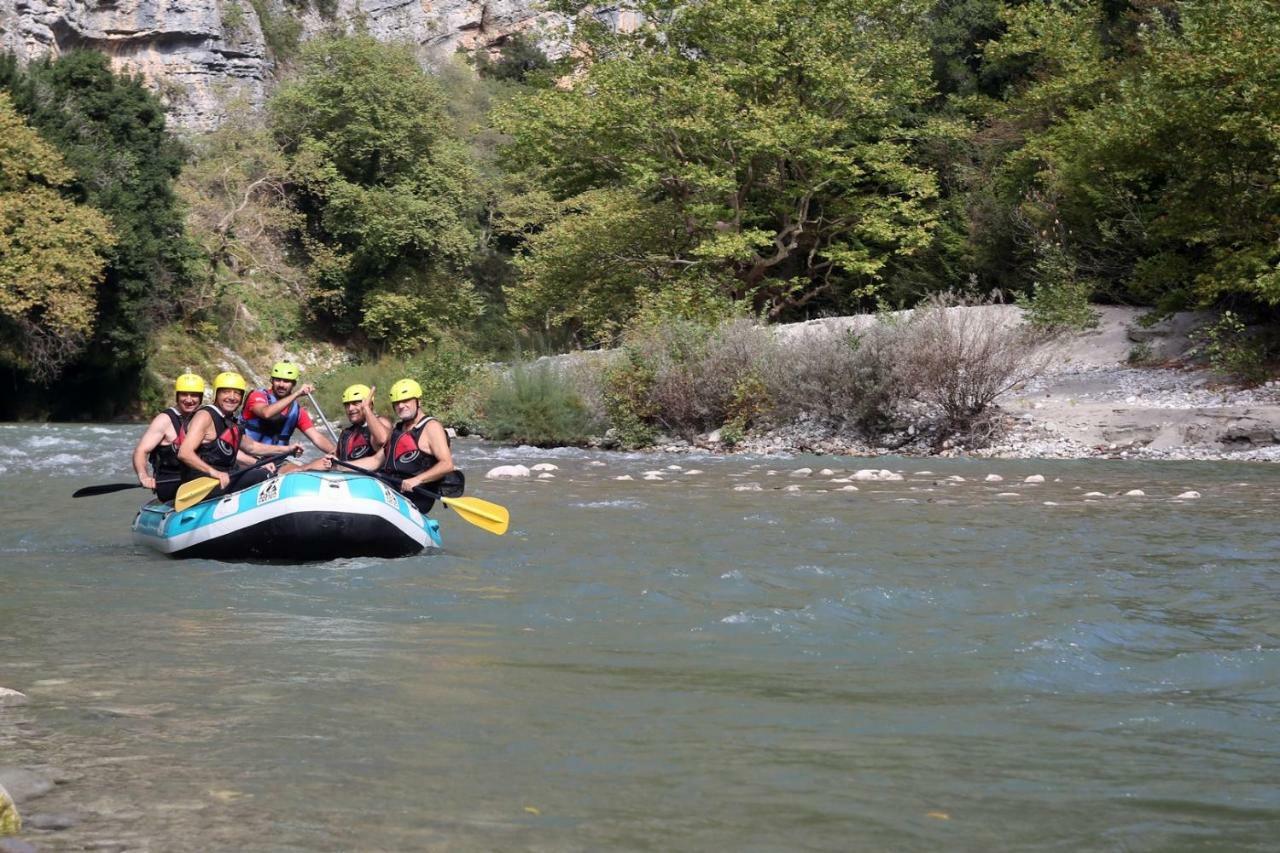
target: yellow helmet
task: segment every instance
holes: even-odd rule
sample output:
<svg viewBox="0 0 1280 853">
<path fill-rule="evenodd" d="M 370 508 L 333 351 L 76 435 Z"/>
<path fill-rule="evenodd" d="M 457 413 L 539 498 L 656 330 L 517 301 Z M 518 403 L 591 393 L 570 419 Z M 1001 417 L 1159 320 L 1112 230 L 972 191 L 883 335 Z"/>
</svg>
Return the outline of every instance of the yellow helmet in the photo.
<svg viewBox="0 0 1280 853">
<path fill-rule="evenodd" d="M 300 368 L 294 363 L 282 361 L 275 364 L 272 368 L 269 376 L 274 379 L 279 379 L 297 381 L 300 376 Z"/>
<path fill-rule="evenodd" d="M 174 388 L 177 393 L 203 393 L 205 389 L 205 384 L 203 379 L 198 375 L 190 373 L 185 373 L 177 377 Z"/>
<path fill-rule="evenodd" d="M 421 386 L 415 381 L 411 379 L 403 379 L 396 382 L 392 387 L 389 394 L 389 402 L 396 403 L 411 399 L 417 399 L 422 397 L 423 393 Z"/>
<path fill-rule="evenodd" d="M 221 373 L 215 378 L 213 383 L 215 390 L 226 388 L 231 389 L 235 389 L 243 392 L 247 390 L 247 385 L 245 379 L 239 373 L 227 371 Z"/>
<path fill-rule="evenodd" d="M 344 391 L 342 397 L 343 404 L 363 401 L 368 398 L 371 389 L 367 386 L 362 384 L 354 384 L 347 387 Z"/>
</svg>

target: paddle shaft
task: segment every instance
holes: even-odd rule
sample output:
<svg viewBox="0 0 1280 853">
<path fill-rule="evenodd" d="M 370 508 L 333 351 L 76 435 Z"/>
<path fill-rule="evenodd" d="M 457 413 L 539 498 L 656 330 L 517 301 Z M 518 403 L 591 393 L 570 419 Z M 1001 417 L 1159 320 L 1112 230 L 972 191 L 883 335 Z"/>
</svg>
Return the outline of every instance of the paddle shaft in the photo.
<svg viewBox="0 0 1280 853">
<path fill-rule="evenodd" d="M 101 484 L 84 487 L 73 493 L 72 498 L 78 498 L 106 494 L 136 488 L 144 488 L 141 483 L 113 483 L 111 484 Z M 177 477 L 155 480 L 157 485 L 178 482 Z"/>
<path fill-rule="evenodd" d="M 321 410 L 315 398 L 308 392 L 306 396 L 315 409 L 317 414 L 324 423 L 335 445 L 335 454 L 337 451 L 340 440 L 338 435 L 331 424 L 328 419 Z"/>
<path fill-rule="evenodd" d="M 175 509 L 183 509 L 207 499 L 208 495 L 221 486 L 220 481 L 215 477 L 206 476 L 188 481 L 180 486 L 174 500 Z M 288 451 L 265 457 L 245 468 L 234 471 L 229 474 L 227 490 L 245 473 L 268 464 L 281 461 L 292 455 L 294 451 Z"/>
<path fill-rule="evenodd" d="M 377 479 L 400 490 L 400 483 L 393 479 L 375 471 L 371 471 L 338 459 L 334 458 L 333 464 L 364 474 L 375 477 Z M 413 491 L 420 492 L 426 496 L 446 502 L 445 498 L 421 486 L 417 486 Z"/>
</svg>

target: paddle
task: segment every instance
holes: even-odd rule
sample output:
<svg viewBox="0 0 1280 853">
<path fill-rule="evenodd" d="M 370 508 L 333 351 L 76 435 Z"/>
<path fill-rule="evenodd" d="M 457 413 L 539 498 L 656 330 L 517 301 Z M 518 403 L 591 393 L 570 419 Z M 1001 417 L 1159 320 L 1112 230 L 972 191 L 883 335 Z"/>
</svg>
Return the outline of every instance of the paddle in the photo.
<svg viewBox="0 0 1280 853">
<path fill-rule="evenodd" d="M 136 483 L 116 483 L 87 486 L 77 490 L 73 493 L 72 497 L 77 498 L 100 495 L 135 488 L 143 488 L 142 484 Z M 164 479 L 156 481 L 156 484 L 176 482 L 176 479 Z"/>
<path fill-rule="evenodd" d="M 174 502 L 174 510 L 183 510 L 203 500 L 216 488 L 220 486 L 219 479 L 212 477 L 203 477 L 190 481 L 179 487 Z M 245 473 L 265 465 L 281 461 L 295 453 L 291 450 L 286 452 L 262 458 L 252 465 L 231 473 L 229 486 Z"/>
<path fill-rule="evenodd" d="M 328 419 L 321 410 L 315 398 L 308 392 L 306 396 L 315 409 L 317 414 L 324 424 L 334 442 L 335 454 L 340 443 L 339 437 L 330 423 Z"/>
<path fill-rule="evenodd" d="M 414 491 L 437 500 L 457 513 L 466 521 L 496 535 L 502 535 L 507 531 L 509 524 L 509 511 L 503 506 L 473 497 L 447 498 L 421 487 L 416 487 Z M 359 473 L 374 477 L 399 490 L 399 484 L 393 479 L 376 472 L 370 471 L 337 459 L 333 459 L 333 464 L 347 468 Z"/>
</svg>

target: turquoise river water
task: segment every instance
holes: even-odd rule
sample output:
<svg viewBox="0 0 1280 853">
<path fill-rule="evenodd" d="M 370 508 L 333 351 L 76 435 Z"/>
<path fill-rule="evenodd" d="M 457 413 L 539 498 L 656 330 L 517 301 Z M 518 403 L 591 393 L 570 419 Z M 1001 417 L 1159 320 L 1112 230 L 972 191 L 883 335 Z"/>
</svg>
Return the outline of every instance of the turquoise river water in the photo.
<svg viewBox="0 0 1280 853">
<path fill-rule="evenodd" d="M 499 539 L 439 509 L 446 550 L 406 559 L 275 566 L 167 559 L 132 544 L 128 530 L 141 490 L 72 501 L 77 486 L 130 479 L 127 455 L 141 427 L 0 425 L 0 685 L 27 693 L 28 704 L 0 709 L 0 767 L 29 767 L 61 784 L 22 806 L 23 815 L 72 814 L 73 827 L 24 833 L 40 850 L 736 850 L 1276 850 L 1280 839 L 1280 466 L 1237 464 L 672 456 L 508 449 L 462 441 L 457 450 L 475 495 L 510 507 L 512 531 Z M 491 466 L 554 463 L 551 479 L 484 480 Z M 902 472 L 902 481 L 839 483 L 829 481 L 865 466 Z"/>
</svg>

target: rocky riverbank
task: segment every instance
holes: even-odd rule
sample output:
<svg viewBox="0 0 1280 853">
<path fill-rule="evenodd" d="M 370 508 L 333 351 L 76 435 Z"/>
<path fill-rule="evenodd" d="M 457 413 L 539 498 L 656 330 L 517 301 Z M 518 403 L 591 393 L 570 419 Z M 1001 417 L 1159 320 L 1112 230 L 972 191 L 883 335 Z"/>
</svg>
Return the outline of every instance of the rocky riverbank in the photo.
<svg viewBox="0 0 1280 853">
<path fill-rule="evenodd" d="M 694 442 L 675 440 L 661 442 L 656 449 L 668 452 L 700 450 L 762 454 L 805 452 L 841 455 L 974 456 L 1006 458 L 1065 458 L 1206 459 L 1248 461 L 1280 461 L 1280 380 L 1251 390 L 1234 387 L 1190 358 L 1190 332 L 1209 318 L 1203 315 L 1184 313 L 1149 328 L 1139 324 L 1141 308 L 1101 307 L 1097 328 L 1046 343 L 1037 355 L 1046 367 L 1037 377 L 999 397 L 995 438 L 982 448 L 938 440 L 925 421 L 903 424 L 901 429 L 871 442 L 856 434 L 844 434 L 803 419 L 783 427 L 752 435 L 728 449 L 713 432 Z M 831 335 L 875 322 L 870 316 L 820 320 L 778 328 L 779 336 Z M 998 312 L 1011 323 L 1021 321 L 1021 311 L 1008 305 L 958 310 Z"/>
</svg>

